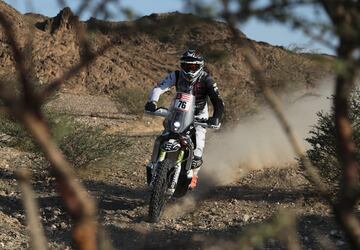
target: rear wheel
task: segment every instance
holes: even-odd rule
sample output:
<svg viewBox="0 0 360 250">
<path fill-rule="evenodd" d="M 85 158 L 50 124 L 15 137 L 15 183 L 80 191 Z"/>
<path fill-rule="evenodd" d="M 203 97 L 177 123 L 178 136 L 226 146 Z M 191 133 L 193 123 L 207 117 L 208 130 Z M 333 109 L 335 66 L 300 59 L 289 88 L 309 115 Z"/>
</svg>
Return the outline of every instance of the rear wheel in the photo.
<svg viewBox="0 0 360 250">
<path fill-rule="evenodd" d="M 169 159 L 165 159 L 164 161 L 160 162 L 157 168 L 156 169 L 156 176 L 154 182 L 150 200 L 149 209 L 149 218 L 150 222 L 158 222 L 160 218 L 164 204 L 165 204 L 167 198 L 165 194 L 166 191 L 168 187 L 168 174 L 169 170 L 173 167 L 173 162 Z"/>
</svg>

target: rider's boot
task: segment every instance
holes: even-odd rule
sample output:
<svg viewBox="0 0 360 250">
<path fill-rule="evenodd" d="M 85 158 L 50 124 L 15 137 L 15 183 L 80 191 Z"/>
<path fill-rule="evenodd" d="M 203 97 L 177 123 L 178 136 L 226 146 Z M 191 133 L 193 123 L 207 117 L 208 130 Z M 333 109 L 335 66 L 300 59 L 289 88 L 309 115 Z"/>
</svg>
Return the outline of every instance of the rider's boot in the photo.
<svg viewBox="0 0 360 250">
<path fill-rule="evenodd" d="M 194 189 L 197 185 L 198 177 L 198 173 L 203 162 L 201 157 L 195 156 L 194 157 L 192 164 L 192 177 L 191 181 L 189 185 L 189 189 Z"/>
<path fill-rule="evenodd" d="M 198 176 L 197 175 L 193 175 L 190 183 L 188 188 L 191 190 L 195 188 L 197 185 Z"/>
</svg>

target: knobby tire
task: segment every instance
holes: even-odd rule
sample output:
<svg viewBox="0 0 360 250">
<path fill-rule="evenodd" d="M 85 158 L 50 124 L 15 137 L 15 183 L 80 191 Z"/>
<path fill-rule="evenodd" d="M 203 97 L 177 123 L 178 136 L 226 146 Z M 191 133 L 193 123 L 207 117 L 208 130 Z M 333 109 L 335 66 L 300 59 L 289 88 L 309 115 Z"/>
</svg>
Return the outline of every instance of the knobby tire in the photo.
<svg viewBox="0 0 360 250">
<path fill-rule="evenodd" d="M 156 178 L 155 178 L 153 187 L 150 199 L 149 210 L 149 218 L 150 222 L 154 223 L 159 221 L 160 217 L 161 216 L 163 207 L 166 201 L 166 198 L 165 193 L 168 187 L 168 179 L 167 177 L 169 169 L 172 167 L 172 161 L 168 159 L 163 160 L 165 161 L 160 162 L 156 170 Z"/>
</svg>

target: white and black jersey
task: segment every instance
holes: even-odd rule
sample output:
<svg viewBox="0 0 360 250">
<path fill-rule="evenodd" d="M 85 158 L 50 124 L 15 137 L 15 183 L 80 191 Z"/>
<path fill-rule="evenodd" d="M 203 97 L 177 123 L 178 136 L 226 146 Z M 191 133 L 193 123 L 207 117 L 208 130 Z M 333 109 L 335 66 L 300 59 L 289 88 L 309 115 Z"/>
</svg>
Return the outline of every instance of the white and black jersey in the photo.
<svg viewBox="0 0 360 250">
<path fill-rule="evenodd" d="M 160 95 L 170 90 L 171 87 L 175 86 L 178 92 L 192 93 L 196 99 L 195 106 L 196 104 L 195 115 L 200 114 L 207 106 L 208 97 L 209 97 L 214 108 L 214 112 L 213 117 L 221 120 L 224 110 L 224 105 L 219 93 L 217 85 L 211 76 L 206 72 L 204 70 L 197 80 L 197 81 L 192 84 L 187 81 L 182 75 L 179 71 L 174 71 L 169 74 L 160 82 L 158 86 L 154 87 L 149 97 L 149 101 L 153 101 L 158 102 Z"/>
</svg>

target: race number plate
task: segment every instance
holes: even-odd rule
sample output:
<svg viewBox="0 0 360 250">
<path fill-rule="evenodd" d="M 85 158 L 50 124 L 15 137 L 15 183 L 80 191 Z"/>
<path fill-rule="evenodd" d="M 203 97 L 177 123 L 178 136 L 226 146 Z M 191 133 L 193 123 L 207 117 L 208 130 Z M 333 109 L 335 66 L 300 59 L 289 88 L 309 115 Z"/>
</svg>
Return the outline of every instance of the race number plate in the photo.
<svg viewBox="0 0 360 250">
<path fill-rule="evenodd" d="M 188 111 L 190 108 L 192 104 L 192 100 L 193 98 L 191 94 L 181 93 L 177 93 L 176 99 L 175 102 L 175 108 L 182 111 Z"/>
</svg>

